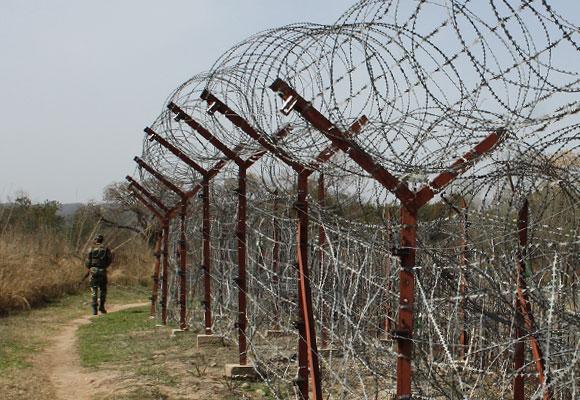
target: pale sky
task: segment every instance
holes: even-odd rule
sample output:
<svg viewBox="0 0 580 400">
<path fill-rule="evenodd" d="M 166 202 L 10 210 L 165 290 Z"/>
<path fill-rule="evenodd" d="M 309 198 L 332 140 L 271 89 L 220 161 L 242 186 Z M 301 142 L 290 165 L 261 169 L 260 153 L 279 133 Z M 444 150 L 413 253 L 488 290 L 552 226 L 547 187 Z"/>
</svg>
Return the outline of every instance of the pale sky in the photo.
<svg viewBox="0 0 580 400">
<path fill-rule="evenodd" d="M 57 200 L 66 203 L 101 199 L 104 185 L 121 180 L 134 169 L 133 156 L 141 153 L 142 130 L 161 112 L 166 98 L 178 85 L 195 74 L 207 70 L 220 55 L 234 44 L 261 30 L 297 22 L 333 23 L 355 0 L 293 0 L 289 1 L 247 0 L 91 0 L 0 0 L 0 182 L 0 203 L 22 190 L 29 193 L 34 201 Z"/>
<path fill-rule="evenodd" d="M 56 200 L 66 203 L 101 199 L 103 188 L 110 183 L 123 180 L 125 175 L 134 171 L 133 156 L 140 154 L 144 127 L 152 123 L 163 108 L 166 98 L 176 87 L 195 74 L 206 71 L 223 52 L 249 36 L 262 30 L 298 22 L 333 23 L 355 0 L 19 0 L 0 0 L 0 198 L 0 203 L 12 198 L 21 190 L 29 193 L 33 201 Z M 580 20 L 580 0 L 550 0 L 550 4 L 576 23 Z M 565 54 L 572 64 L 578 53 Z"/>
</svg>

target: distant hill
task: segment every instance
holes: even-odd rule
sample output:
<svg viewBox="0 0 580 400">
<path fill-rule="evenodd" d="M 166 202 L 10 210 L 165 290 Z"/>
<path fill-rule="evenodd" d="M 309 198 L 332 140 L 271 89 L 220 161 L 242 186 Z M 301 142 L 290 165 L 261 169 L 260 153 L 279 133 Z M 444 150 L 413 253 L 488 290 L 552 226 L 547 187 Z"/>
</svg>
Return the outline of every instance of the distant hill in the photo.
<svg viewBox="0 0 580 400">
<path fill-rule="evenodd" d="M 67 217 L 73 215 L 79 208 L 83 206 L 83 203 L 68 203 L 66 204 L 61 204 L 60 208 L 58 212 L 58 215 L 65 217 Z"/>
</svg>

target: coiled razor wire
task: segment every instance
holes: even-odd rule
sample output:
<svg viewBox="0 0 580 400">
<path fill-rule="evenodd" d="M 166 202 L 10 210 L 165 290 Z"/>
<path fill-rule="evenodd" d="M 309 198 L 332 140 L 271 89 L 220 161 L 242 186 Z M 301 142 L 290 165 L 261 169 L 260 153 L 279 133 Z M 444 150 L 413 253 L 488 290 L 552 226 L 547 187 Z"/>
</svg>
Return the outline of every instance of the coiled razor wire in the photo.
<svg viewBox="0 0 580 400">
<path fill-rule="evenodd" d="M 413 393 L 419 399 L 510 398 L 515 373 L 525 373 L 527 398 L 540 399 L 543 392 L 528 350 L 522 372 L 513 370 L 516 283 L 517 213 L 525 198 L 530 202 L 529 244 L 525 258 L 527 291 L 536 321 L 535 332 L 525 332 L 540 338 L 554 399 L 570 399 L 579 397 L 580 329 L 578 275 L 580 236 L 577 209 L 579 196 L 580 70 L 577 19 L 545 1 L 363 0 L 350 7 L 333 25 L 295 24 L 263 32 L 246 39 L 222 55 L 208 72 L 198 74 L 177 88 L 168 98 L 230 148 L 244 144 L 244 158 L 262 147 L 225 119 L 208 114 L 200 92 L 208 90 L 244 119 L 264 138 L 304 166 L 329 144 L 328 139 L 295 113 L 280 114 L 281 102 L 269 86 L 277 78 L 282 78 L 324 115 L 344 131 L 364 114 L 370 122 L 351 140 L 387 170 L 414 188 L 426 183 L 497 128 L 506 128 L 508 136 L 496 151 L 484 157 L 443 192 L 419 217 L 417 248 Z M 338 154 L 323 166 L 328 204 L 318 207 L 315 194 L 310 196 L 310 282 L 318 336 L 327 335 L 320 361 L 325 399 L 381 399 L 394 394 L 396 351 L 386 327 L 389 319 L 394 325 L 398 303 L 398 260 L 390 251 L 399 242 L 396 199 L 344 154 Z M 295 177 L 291 169 L 268 152 L 249 171 L 247 223 L 248 278 L 247 282 L 249 356 L 276 399 L 295 398 L 297 332 L 292 323 L 298 313 L 295 261 Z M 236 343 L 237 300 L 236 221 L 236 169 L 233 163 L 211 181 L 211 230 L 213 330 Z M 191 327 L 199 327 L 203 318 L 199 303 L 203 289 L 201 264 L 201 200 L 193 197 L 188 207 L 188 317 Z M 166 109 L 151 128 L 206 169 L 225 156 Z M 142 158 L 184 190 L 190 190 L 202 177 L 156 142 L 144 141 Z M 169 277 L 171 319 L 178 319 L 178 224 L 172 220 Z M 141 184 L 168 204 L 176 204 L 180 199 L 141 170 Z M 275 140 L 273 135 L 284 127 L 292 128 L 286 138 Z M 462 350 L 458 339 L 464 323 L 468 341 Z M 274 272 L 274 244 L 279 246 L 279 268 Z M 463 238 L 466 242 L 466 265 L 460 265 Z M 284 331 L 288 336 L 268 337 L 267 330 Z M 316 242 L 320 227 L 325 231 L 326 242 Z M 461 210 L 459 200 L 465 199 L 469 206 Z"/>
</svg>

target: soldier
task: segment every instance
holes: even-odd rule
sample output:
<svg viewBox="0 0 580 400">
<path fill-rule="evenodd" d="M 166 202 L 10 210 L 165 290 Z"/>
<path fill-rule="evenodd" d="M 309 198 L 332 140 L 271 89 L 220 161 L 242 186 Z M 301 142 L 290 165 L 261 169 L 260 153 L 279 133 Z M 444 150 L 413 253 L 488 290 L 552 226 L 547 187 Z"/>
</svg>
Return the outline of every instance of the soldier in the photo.
<svg viewBox="0 0 580 400">
<path fill-rule="evenodd" d="M 89 283 L 91 288 L 92 298 L 92 303 L 93 315 L 97 315 L 97 310 L 102 313 L 106 313 L 105 305 L 107 289 L 107 267 L 111 264 L 113 257 L 110 249 L 103 245 L 104 237 L 99 234 L 94 238 L 94 246 L 90 248 L 86 258 L 85 265 L 89 271 L 90 277 Z"/>
</svg>

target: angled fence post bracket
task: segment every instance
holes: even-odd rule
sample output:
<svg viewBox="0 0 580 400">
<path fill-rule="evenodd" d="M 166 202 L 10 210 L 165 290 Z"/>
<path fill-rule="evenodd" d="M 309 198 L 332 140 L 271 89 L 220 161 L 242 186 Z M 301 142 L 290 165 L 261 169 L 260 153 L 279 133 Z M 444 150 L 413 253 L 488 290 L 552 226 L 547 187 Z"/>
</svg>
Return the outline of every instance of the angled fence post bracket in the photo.
<svg viewBox="0 0 580 400">
<path fill-rule="evenodd" d="M 414 273 L 415 266 L 418 210 L 428 202 L 457 176 L 469 168 L 478 157 L 491 150 L 505 135 L 506 131 L 502 129 L 493 132 L 468 153 L 453 163 L 449 169 L 438 176 L 417 192 L 413 192 L 405 182 L 401 181 L 373 160 L 369 154 L 316 109 L 313 105 L 300 96 L 297 92 L 281 79 L 276 79 L 270 88 L 280 96 L 285 103 L 283 113 L 295 111 L 339 148 L 386 189 L 395 195 L 401 202 L 401 209 L 400 250 L 401 248 L 399 279 L 399 311 L 398 324 L 394 336 L 397 341 L 399 355 L 397 359 L 397 395 L 399 399 L 411 398 L 413 337 L 414 315 L 413 311 L 415 278 Z"/>
</svg>

